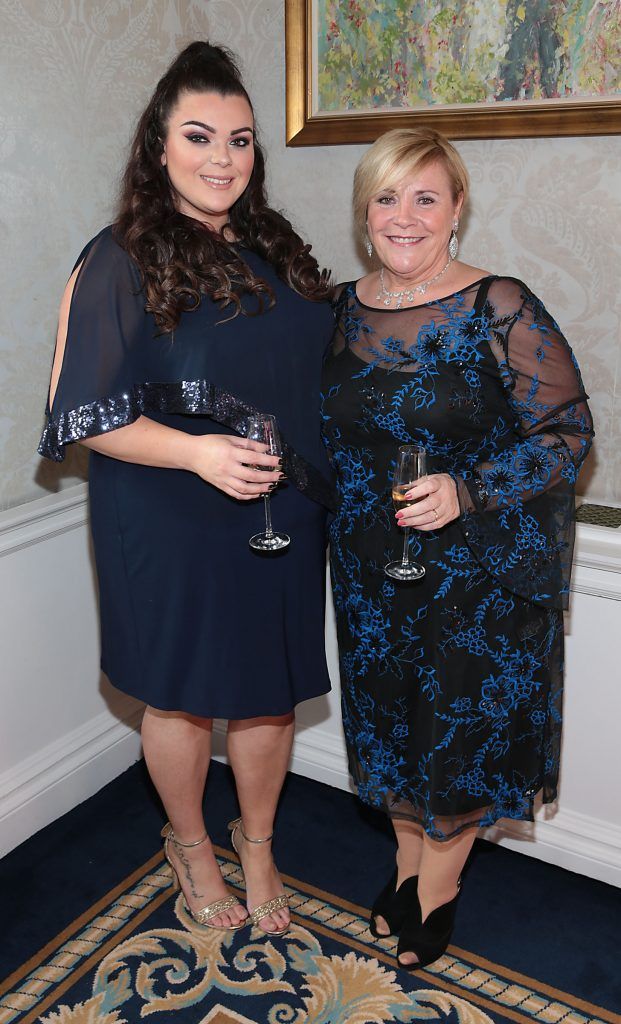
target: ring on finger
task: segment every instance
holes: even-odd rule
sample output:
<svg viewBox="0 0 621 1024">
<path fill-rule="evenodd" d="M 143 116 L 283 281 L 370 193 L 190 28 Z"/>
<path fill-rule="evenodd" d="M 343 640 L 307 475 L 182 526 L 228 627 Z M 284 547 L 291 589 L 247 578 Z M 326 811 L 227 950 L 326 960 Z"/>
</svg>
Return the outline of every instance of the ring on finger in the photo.
<svg viewBox="0 0 621 1024">
<path fill-rule="evenodd" d="M 436 508 L 434 509 L 433 510 L 436 522 L 439 520 L 438 509 Z"/>
</svg>

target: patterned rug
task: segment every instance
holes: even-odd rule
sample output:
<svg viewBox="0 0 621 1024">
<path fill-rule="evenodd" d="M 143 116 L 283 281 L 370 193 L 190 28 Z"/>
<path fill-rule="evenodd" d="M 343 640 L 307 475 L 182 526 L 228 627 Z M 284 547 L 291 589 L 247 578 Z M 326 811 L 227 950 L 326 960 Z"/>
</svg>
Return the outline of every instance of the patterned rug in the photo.
<svg viewBox="0 0 621 1024">
<path fill-rule="evenodd" d="M 159 852 L 91 908 L 5 981 L 0 990 L 0 1024 L 133 1024 L 148 1017 L 172 1024 L 383 1024 L 418 1021 L 475 1024 L 512 1021 L 551 1024 L 619 1024 L 619 1016 L 455 947 L 428 969 L 412 975 L 395 967 L 395 939 L 373 939 L 367 927 L 368 911 L 285 875 L 293 913 L 292 929 L 283 937 L 269 938 L 258 929 L 226 933 L 196 926 L 170 888 L 170 869 Z M 224 877 L 233 892 L 244 891 L 238 863 L 228 852 L 216 847 Z"/>
</svg>

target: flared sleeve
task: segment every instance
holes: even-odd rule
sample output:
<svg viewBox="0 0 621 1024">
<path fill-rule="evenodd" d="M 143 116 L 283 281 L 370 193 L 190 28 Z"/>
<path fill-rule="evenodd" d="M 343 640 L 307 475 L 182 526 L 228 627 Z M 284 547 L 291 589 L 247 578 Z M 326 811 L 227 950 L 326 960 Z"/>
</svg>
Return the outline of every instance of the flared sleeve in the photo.
<svg viewBox="0 0 621 1024">
<path fill-rule="evenodd" d="M 80 268 L 75 282 L 69 310 L 67 333 L 61 370 L 51 409 L 48 401 L 45 426 L 38 449 L 40 454 L 56 461 L 63 461 L 67 443 L 95 436 L 132 423 L 143 411 L 143 391 L 136 379 L 135 367 L 138 342 L 148 328 L 138 270 L 124 250 L 114 241 L 111 228 L 105 228 L 82 252 L 75 266 Z"/>
<path fill-rule="evenodd" d="M 479 301 L 491 328 L 490 346 L 497 361 L 500 377 L 510 412 L 507 429 L 499 428 L 499 437 L 480 463 L 455 477 L 461 509 L 460 522 L 467 542 L 482 566 L 511 591 L 540 605 L 567 608 L 573 551 L 575 508 L 575 481 L 593 438 L 593 425 L 577 362 L 566 340 L 540 300 L 521 282 L 508 278 L 491 279 Z"/>
</svg>

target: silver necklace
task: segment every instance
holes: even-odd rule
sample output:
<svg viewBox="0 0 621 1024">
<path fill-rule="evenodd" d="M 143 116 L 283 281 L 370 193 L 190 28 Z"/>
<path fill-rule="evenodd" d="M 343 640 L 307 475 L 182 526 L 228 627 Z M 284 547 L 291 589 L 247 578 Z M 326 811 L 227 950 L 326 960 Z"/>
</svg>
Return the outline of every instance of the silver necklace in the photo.
<svg viewBox="0 0 621 1024">
<path fill-rule="evenodd" d="M 414 288 L 397 291 L 390 291 L 385 287 L 384 280 L 384 267 L 382 267 L 379 273 L 379 277 L 380 289 L 375 300 L 382 301 L 385 306 L 389 306 L 394 298 L 396 301 L 395 309 L 400 309 L 404 298 L 408 303 L 413 303 L 417 295 L 424 295 L 430 286 L 439 280 L 445 273 L 453 261 L 450 256 L 448 261 L 441 271 L 429 280 L 413 287 Z"/>
</svg>

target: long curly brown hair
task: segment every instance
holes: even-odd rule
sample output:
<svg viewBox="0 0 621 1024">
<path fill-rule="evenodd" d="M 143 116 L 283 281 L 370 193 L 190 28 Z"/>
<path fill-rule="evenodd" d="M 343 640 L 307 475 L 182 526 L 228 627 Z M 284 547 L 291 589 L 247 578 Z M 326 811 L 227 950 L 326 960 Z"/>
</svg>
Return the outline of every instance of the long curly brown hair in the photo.
<svg viewBox="0 0 621 1024">
<path fill-rule="evenodd" d="M 196 308 L 205 294 L 231 310 L 231 315 L 251 315 L 240 300 L 246 293 L 257 297 L 256 313 L 275 303 L 274 293 L 267 282 L 256 276 L 223 234 L 178 211 L 166 168 L 161 161 L 169 117 L 183 92 L 214 92 L 221 96 L 243 96 L 252 105 L 231 52 L 202 40 L 188 45 L 177 57 L 161 80 L 139 121 L 122 182 L 118 216 L 115 225 L 115 237 L 140 268 L 146 297 L 145 309 L 153 315 L 158 326 L 165 331 L 174 331 L 182 312 Z M 253 170 L 247 188 L 230 210 L 230 229 L 237 242 L 265 258 L 288 285 L 308 299 L 319 301 L 328 299 L 332 291 L 328 272 L 320 269 L 307 244 L 298 236 L 287 219 L 267 205 L 264 155 L 255 137 Z"/>
</svg>

